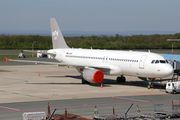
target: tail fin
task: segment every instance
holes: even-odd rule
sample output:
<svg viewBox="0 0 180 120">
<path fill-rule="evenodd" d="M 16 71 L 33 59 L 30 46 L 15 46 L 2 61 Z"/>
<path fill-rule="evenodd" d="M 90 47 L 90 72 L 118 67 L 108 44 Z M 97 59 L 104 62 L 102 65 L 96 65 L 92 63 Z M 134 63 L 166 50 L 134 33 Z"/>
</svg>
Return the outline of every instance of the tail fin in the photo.
<svg viewBox="0 0 180 120">
<path fill-rule="evenodd" d="M 55 18 L 50 18 L 51 29 L 52 37 L 53 49 L 62 48 L 69 48 L 66 43 L 63 36 L 57 23 Z"/>
</svg>

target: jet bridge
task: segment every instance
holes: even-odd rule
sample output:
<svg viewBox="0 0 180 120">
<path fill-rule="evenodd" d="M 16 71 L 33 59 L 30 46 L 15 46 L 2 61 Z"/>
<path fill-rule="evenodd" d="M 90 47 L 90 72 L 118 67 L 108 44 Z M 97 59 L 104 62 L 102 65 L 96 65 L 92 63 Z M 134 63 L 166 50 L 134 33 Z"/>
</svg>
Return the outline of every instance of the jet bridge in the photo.
<svg viewBox="0 0 180 120">
<path fill-rule="evenodd" d="M 173 82 L 174 81 L 178 81 L 178 78 L 180 74 L 180 62 L 178 61 L 173 61 L 172 64 L 174 70 L 174 74 L 173 74 L 171 82 L 172 81 Z"/>
</svg>

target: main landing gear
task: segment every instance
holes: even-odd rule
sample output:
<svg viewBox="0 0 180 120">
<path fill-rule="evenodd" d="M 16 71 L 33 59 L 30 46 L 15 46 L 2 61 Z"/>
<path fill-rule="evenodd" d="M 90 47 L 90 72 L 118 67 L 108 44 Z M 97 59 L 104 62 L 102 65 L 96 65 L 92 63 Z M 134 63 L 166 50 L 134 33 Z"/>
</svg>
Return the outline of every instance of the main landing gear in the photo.
<svg viewBox="0 0 180 120">
<path fill-rule="evenodd" d="M 126 81 L 126 79 L 122 74 L 121 77 L 117 77 L 116 81 L 117 79 L 117 83 L 125 83 Z"/>
<path fill-rule="evenodd" d="M 82 76 L 82 84 L 90 84 L 90 82 L 86 81 Z"/>
</svg>

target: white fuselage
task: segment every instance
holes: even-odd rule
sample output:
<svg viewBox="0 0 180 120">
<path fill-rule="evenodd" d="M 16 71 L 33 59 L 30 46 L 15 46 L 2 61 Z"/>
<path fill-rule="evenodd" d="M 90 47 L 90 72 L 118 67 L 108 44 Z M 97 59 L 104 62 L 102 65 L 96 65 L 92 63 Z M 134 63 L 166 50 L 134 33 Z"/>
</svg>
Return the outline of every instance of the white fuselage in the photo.
<svg viewBox="0 0 180 120">
<path fill-rule="evenodd" d="M 165 60 L 163 56 L 154 53 L 146 52 L 126 51 L 108 50 L 104 50 L 84 49 L 53 49 L 48 51 L 48 52 L 52 53 L 56 53 L 55 59 L 63 63 L 78 64 L 80 64 L 88 67 L 89 66 L 109 66 L 111 70 L 107 71 L 102 70 L 104 74 L 109 75 L 125 75 L 141 77 L 156 78 L 161 77 L 159 78 L 171 76 L 173 72 L 173 69 L 171 65 L 166 62 L 165 63 L 162 62 L 167 60 Z M 160 61 L 161 59 L 162 63 L 152 63 L 153 60 L 157 60 Z"/>
</svg>

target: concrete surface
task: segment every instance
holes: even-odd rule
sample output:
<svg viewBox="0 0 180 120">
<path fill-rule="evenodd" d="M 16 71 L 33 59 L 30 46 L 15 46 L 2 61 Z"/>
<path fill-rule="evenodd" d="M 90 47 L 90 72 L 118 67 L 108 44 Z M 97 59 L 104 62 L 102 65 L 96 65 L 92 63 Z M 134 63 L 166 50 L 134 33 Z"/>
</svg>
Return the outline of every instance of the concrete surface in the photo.
<svg viewBox="0 0 180 120">
<path fill-rule="evenodd" d="M 92 118 L 94 111 L 94 106 L 97 105 L 100 114 L 112 114 L 112 107 L 115 106 L 116 112 L 117 114 L 124 113 L 131 103 L 135 103 L 133 107 L 130 111 L 130 114 L 136 114 L 136 105 L 138 104 L 143 113 L 153 113 L 153 104 L 158 104 L 162 103 L 171 108 L 171 101 L 179 98 L 179 94 L 174 95 L 170 94 L 166 94 L 164 89 L 162 89 L 162 86 L 155 86 L 160 84 L 159 83 L 154 83 L 155 87 L 156 88 L 151 90 L 147 89 L 147 82 L 139 79 L 135 77 L 126 77 L 127 82 L 122 84 L 118 84 L 115 80 L 117 76 L 105 76 L 103 83 L 103 88 L 101 88 L 101 84 L 81 84 L 81 79 L 80 75 L 75 68 L 59 67 L 55 65 L 34 65 L 27 63 L 22 65 L 21 63 L 12 63 L 14 62 L 6 64 L 1 62 L 0 73 L 0 119 L 11 120 L 22 120 L 22 116 L 23 112 L 28 112 L 45 111 L 47 114 L 47 103 L 49 102 L 52 109 L 58 108 L 57 113 L 64 114 L 64 108 L 68 108 L 68 112 L 80 115 L 84 117 Z M 164 78 L 162 85 L 167 81 Z M 43 61 L 47 59 L 38 59 Z"/>
<path fill-rule="evenodd" d="M 101 88 L 101 84 L 81 84 L 81 78 L 78 72 L 73 68 L 62 67 L 58 67 L 54 65 L 25 65 L 23 66 L 1 66 L 0 79 L 0 94 L 1 96 L 0 103 L 22 102 L 31 101 L 54 100 L 70 99 L 79 98 L 89 98 L 104 97 L 117 96 L 138 95 L 161 94 L 165 94 L 164 90 L 157 89 L 151 90 L 147 89 L 147 82 L 142 81 L 135 77 L 126 77 L 127 82 L 122 84 L 117 84 L 115 80 L 117 76 L 105 76 L 105 80 L 103 82 L 103 88 Z M 40 74 L 40 76 L 37 75 Z"/>
</svg>

